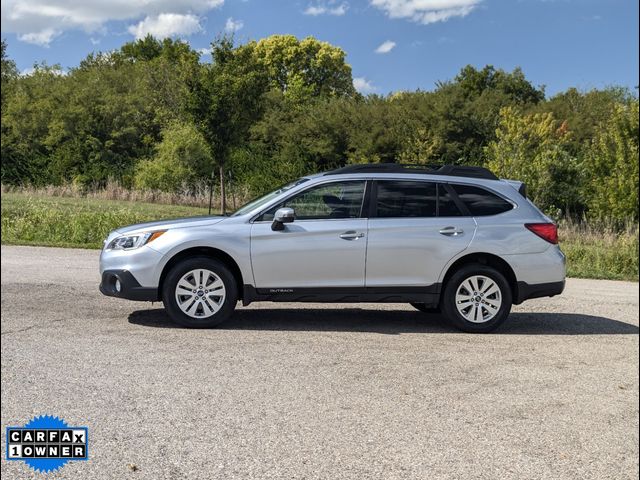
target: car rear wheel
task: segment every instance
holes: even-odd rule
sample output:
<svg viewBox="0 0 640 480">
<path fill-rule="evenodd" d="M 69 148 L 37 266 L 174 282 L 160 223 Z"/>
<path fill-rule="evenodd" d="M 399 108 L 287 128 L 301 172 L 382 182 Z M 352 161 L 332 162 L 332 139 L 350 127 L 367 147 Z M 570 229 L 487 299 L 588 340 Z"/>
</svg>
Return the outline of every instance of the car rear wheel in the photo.
<svg viewBox="0 0 640 480">
<path fill-rule="evenodd" d="M 223 263 L 209 257 L 196 257 L 184 260 L 171 269 L 166 278 L 163 287 L 162 297 L 165 308 L 172 320 L 183 326 L 191 328 L 211 328 L 226 320 L 234 311 L 238 295 L 236 283 L 233 275 Z"/>
<path fill-rule="evenodd" d="M 475 264 L 465 266 L 454 273 L 447 283 L 444 290 L 441 305 L 446 318 L 458 329 L 472 333 L 485 333 L 493 331 L 503 323 L 509 315 L 512 304 L 512 293 L 509 284 L 502 273 L 495 269 L 486 265 Z"/>
</svg>

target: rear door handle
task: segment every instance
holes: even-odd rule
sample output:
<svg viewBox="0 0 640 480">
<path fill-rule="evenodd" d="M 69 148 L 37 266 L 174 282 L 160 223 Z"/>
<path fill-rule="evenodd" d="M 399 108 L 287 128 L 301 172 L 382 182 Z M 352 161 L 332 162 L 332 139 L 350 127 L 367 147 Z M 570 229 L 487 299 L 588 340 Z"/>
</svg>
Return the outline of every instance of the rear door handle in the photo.
<svg viewBox="0 0 640 480">
<path fill-rule="evenodd" d="M 458 236 L 463 234 L 464 230 L 452 226 L 448 226 L 443 228 L 439 230 L 439 233 L 446 236 Z"/>
<path fill-rule="evenodd" d="M 356 240 L 360 238 L 364 237 L 364 233 L 360 232 L 352 231 L 348 231 L 339 235 L 341 239 L 348 240 Z"/>
</svg>

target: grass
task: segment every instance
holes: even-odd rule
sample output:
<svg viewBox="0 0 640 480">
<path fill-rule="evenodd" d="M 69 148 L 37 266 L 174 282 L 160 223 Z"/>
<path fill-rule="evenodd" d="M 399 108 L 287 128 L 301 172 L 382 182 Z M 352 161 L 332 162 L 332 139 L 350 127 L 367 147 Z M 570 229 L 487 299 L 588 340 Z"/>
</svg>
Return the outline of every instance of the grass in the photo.
<svg viewBox="0 0 640 480">
<path fill-rule="evenodd" d="M 154 220 L 207 214 L 207 208 L 182 205 L 171 205 L 87 197 L 59 196 L 46 196 L 39 192 L 12 193 L 5 191 L 2 195 L 2 244 L 12 244 L 87 248 L 100 248 L 108 232 L 120 226 Z M 568 276 L 574 277 L 638 281 L 638 224 L 629 226 L 621 233 L 607 227 L 596 228 L 583 223 L 563 222 L 560 226 L 560 240 L 562 249 L 567 255 Z"/>
<path fill-rule="evenodd" d="M 564 222 L 559 225 L 560 245 L 567 257 L 567 273 L 569 277 L 638 281 L 639 263 L 638 265 L 639 232 L 638 225 L 629 225 L 622 231 L 616 231 L 607 226 L 595 227 L 584 223 L 578 224 L 570 222 Z"/>
<path fill-rule="evenodd" d="M 85 187 L 72 183 L 60 185 L 50 185 L 37 187 L 31 186 L 14 186 L 2 184 L 0 188 L 3 195 L 7 193 L 20 193 L 35 197 L 57 197 L 96 200 L 111 200 L 153 204 L 178 205 L 198 207 L 208 207 L 209 201 L 209 190 L 206 185 L 190 188 L 184 187 L 180 191 L 171 193 L 155 190 L 138 190 L 125 187 L 116 181 L 109 181 L 106 185 L 95 187 Z M 227 206 L 232 209 L 245 203 L 249 197 L 248 192 L 243 188 L 236 188 L 232 185 L 227 185 Z M 217 184 L 214 188 L 214 205 L 218 205 L 219 200 Z"/>
<path fill-rule="evenodd" d="M 173 205 L 169 205 L 113 200 L 102 200 L 90 198 L 50 197 L 20 193 L 4 193 L 2 196 L 1 219 L 2 244 L 12 244 L 88 248 L 101 248 L 103 240 L 110 231 L 121 226 L 148 221 L 190 216 L 207 215 L 207 208 Z"/>
</svg>

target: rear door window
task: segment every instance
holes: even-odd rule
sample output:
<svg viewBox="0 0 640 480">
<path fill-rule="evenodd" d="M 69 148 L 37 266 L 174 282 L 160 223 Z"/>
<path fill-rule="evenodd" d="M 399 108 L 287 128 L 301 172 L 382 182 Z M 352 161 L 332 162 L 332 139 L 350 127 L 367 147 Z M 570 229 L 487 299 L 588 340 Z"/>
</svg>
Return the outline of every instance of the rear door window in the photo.
<svg viewBox="0 0 640 480">
<path fill-rule="evenodd" d="M 380 218 L 408 218 L 435 217 L 437 213 L 437 188 L 435 183 L 416 181 L 379 181 L 377 184 L 376 216 Z"/>
<path fill-rule="evenodd" d="M 512 204 L 499 196 L 484 189 L 479 187 L 468 185 L 452 185 L 458 196 L 470 212 L 472 216 L 486 216 L 499 214 L 510 210 L 514 208 Z"/>
</svg>

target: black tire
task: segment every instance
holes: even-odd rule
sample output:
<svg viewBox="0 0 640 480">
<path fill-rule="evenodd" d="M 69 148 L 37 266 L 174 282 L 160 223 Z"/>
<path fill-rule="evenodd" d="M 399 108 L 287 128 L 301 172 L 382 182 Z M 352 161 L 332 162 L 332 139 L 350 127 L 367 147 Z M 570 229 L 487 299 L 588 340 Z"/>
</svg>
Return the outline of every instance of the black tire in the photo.
<svg viewBox="0 0 640 480">
<path fill-rule="evenodd" d="M 225 264 L 215 259 L 207 257 L 194 257 L 182 261 L 173 267 L 167 275 L 162 288 L 162 297 L 165 308 L 171 319 L 179 325 L 190 328 L 212 328 L 226 320 L 233 312 L 237 303 L 238 291 L 236 280 Z M 193 269 L 208 269 L 222 280 L 225 290 L 225 298 L 219 310 L 211 316 L 203 318 L 194 318 L 183 312 L 178 305 L 175 293 L 177 284 L 183 276 Z"/>
<path fill-rule="evenodd" d="M 471 333 L 487 333 L 493 331 L 501 325 L 507 318 L 510 312 L 512 304 L 512 293 L 511 288 L 504 275 L 494 268 L 485 265 L 477 264 L 471 264 L 462 267 L 454 273 L 448 281 L 445 287 L 440 304 L 444 315 L 454 327 L 460 330 Z M 491 319 L 481 323 L 475 323 L 466 319 L 458 310 L 456 303 L 456 292 L 463 282 L 474 275 L 481 275 L 493 280 L 500 290 L 501 300 L 501 305 L 498 311 Z"/>
<path fill-rule="evenodd" d="M 429 307 L 424 303 L 417 303 L 413 302 L 409 304 L 419 311 L 425 313 L 433 314 L 437 314 L 441 312 L 440 308 Z"/>
</svg>

